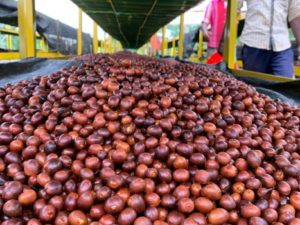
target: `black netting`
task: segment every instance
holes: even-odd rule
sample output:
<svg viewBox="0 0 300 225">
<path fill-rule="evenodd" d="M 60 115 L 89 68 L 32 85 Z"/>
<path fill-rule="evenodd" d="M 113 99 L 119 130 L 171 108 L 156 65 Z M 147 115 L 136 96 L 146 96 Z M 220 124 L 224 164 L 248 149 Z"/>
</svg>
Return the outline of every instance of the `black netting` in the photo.
<svg viewBox="0 0 300 225">
<path fill-rule="evenodd" d="M 50 51 L 56 51 L 62 54 L 68 55 L 77 54 L 77 29 L 71 27 L 57 20 L 51 18 L 41 13 L 36 12 L 36 27 L 37 31 L 41 36 L 45 37 L 47 43 Z M 17 2 L 12 0 L 0 0 L 0 23 L 8 24 L 14 26 L 18 26 Z M 92 52 L 92 39 L 90 35 L 86 33 L 83 33 L 83 53 L 88 53 Z M 46 4 L 51 4 L 50 1 Z"/>
</svg>

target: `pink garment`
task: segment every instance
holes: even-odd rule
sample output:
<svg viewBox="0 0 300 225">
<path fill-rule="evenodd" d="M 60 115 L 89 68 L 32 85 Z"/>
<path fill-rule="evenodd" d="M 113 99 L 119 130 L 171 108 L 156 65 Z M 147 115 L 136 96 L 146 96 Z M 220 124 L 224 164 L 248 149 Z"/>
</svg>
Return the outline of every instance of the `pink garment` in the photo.
<svg viewBox="0 0 300 225">
<path fill-rule="evenodd" d="M 226 10 L 225 1 L 223 0 L 212 0 L 209 4 L 206 9 L 204 20 L 206 23 L 210 24 L 211 28 L 210 36 L 208 46 L 212 48 L 218 48 L 222 37 L 226 21 Z"/>
<path fill-rule="evenodd" d="M 150 40 L 151 44 L 151 48 L 154 50 L 155 49 L 157 51 L 161 50 L 160 49 L 161 43 L 160 39 L 158 39 L 156 35 L 153 35 Z"/>
</svg>

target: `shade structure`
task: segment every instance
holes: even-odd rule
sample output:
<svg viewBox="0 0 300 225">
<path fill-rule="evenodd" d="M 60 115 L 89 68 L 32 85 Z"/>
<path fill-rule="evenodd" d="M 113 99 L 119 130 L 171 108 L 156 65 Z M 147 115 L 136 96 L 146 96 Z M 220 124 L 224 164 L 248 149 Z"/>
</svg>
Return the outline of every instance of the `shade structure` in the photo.
<svg viewBox="0 0 300 225">
<path fill-rule="evenodd" d="M 160 28 L 171 21 L 179 15 L 183 13 L 192 7 L 198 4 L 202 0 L 71 0 L 76 4 L 95 21 L 100 26 L 113 37 L 121 42 L 124 48 L 131 48 L 135 49 L 141 46 L 148 41 L 152 34 L 153 34 Z M 199 20 L 202 18 L 195 18 L 195 20 Z"/>
</svg>

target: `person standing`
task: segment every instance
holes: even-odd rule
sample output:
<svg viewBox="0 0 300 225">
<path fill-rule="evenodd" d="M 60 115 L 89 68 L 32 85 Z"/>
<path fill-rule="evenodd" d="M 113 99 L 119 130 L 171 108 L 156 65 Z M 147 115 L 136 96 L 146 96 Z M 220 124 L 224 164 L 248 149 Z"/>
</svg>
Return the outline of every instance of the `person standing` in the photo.
<svg viewBox="0 0 300 225">
<path fill-rule="evenodd" d="M 243 66 L 245 70 L 248 70 L 276 75 L 291 78 L 295 77 L 293 68 L 294 64 L 294 55 L 291 46 L 289 36 L 288 21 L 291 26 L 293 32 L 296 38 L 298 49 L 298 60 L 295 64 L 300 64 L 300 0 L 238 0 L 238 11 L 240 11 L 244 2 L 247 2 L 247 11 L 244 28 L 241 37 L 241 41 L 244 45 L 242 51 L 242 56 Z"/>
<path fill-rule="evenodd" d="M 208 48 L 207 53 L 208 57 L 209 57 L 219 49 L 223 34 L 225 25 L 226 23 L 226 16 L 227 12 L 226 7 L 226 1 L 224 0 L 211 0 L 206 9 L 204 19 L 202 23 L 202 29 L 204 38 L 208 40 Z"/>
</svg>

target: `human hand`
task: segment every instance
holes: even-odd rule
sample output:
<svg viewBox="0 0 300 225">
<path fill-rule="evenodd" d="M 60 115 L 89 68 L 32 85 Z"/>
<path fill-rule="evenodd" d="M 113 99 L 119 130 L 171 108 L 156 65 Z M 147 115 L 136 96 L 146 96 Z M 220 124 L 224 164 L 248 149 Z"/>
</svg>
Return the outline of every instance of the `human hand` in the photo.
<svg viewBox="0 0 300 225">
<path fill-rule="evenodd" d="M 207 31 L 203 31 L 203 36 L 205 40 L 209 41 L 210 37 L 210 35 L 209 31 L 205 30 Z"/>
<path fill-rule="evenodd" d="M 210 36 L 210 35 L 207 24 L 205 23 L 203 23 L 202 26 L 202 30 L 204 39 L 208 41 Z"/>
</svg>

